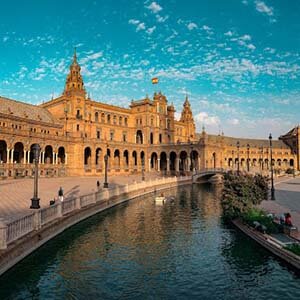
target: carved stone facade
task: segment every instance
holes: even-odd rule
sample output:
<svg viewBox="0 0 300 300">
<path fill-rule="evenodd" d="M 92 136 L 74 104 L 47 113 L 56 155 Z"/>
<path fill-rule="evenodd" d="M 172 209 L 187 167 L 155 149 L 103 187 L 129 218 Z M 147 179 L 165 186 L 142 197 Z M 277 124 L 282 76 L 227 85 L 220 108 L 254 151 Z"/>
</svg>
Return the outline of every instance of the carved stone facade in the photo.
<svg viewBox="0 0 300 300">
<path fill-rule="evenodd" d="M 195 169 L 218 167 L 229 168 L 236 168 L 238 163 L 241 169 L 248 169 L 248 161 L 252 171 L 268 170 L 270 162 L 269 140 L 238 139 L 229 137 L 209 135 L 204 131 L 197 135 L 191 107 L 187 96 L 184 102 L 180 120 L 175 120 L 174 116 L 175 110 L 173 104 L 169 104 L 167 98 L 161 92 L 155 93 L 152 99 L 148 97 L 137 101 L 132 101 L 128 109 L 95 101 L 88 96 L 85 89 L 80 67 L 75 52 L 66 82 L 63 94 L 59 97 L 37 106 L 24 103 L 0 97 L 0 177 L 33 176 L 33 160 L 32 145 L 37 143 L 41 146 L 40 165 L 40 172 L 42 176 L 62 176 L 101 175 L 104 171 L 104 155 L 108 154 L 108 172 L 113 173 L 128 173 L 146 171 L 162 172 L 168 174 L 185 173 Z M 299 168 L 299 152 L 300 128 L 296 127 L 277 141 L 273 141 L 273 164 L 276 169 Z M 241 143 L 237 151 L 237 140 Z"/>
</svg>

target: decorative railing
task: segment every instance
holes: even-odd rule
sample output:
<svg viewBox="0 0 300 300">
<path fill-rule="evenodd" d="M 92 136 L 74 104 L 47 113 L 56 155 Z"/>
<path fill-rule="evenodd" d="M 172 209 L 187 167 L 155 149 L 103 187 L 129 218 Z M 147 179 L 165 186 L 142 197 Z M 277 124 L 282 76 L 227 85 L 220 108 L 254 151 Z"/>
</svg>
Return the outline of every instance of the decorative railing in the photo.
<svg viewBox="0 0 300 300">
<path fill-rule="evenodd" d="M 96 192 L 81 196 L 77 198 L 67 198 L 62 202 L 55 203 L 55 204 L 48 207 L 37 210 L 34 212 L 11 222 L 7 222 L 0 218 L 0 249 L 6 249 L 9 244 L 26 235 L 29 233 L 48 225 L 54 220 L 65 217 L 68 214 L 75 211 L 79 211 L 84 208 L 90 205 L 100 205 L 101 208 L 109 207 L 118 202 L 106 201 L 112 199 L 120 199 L 115 197 L 123 196 L 119 202 L 124 201 L 132 196 L 142 195 L 145 191 L 149 192 L 153 191 L 157 188 L 176 183 L 191 180 L 192 176 L 186 176 L 184 177 L 171 177 L 133 183 L 122 186 L 117 186 L 107 189 L 102 189 Z"/>
<path fill-rule="evenodd" d="M 58 205 L 56 204 L 49 207 L 41 209 L 41 225 L 43 225 L 57 218 L 58 214 Z"/>
<path fill-rule="evenodd" d="M 19 219 L 7 224 L 7 230 L 6 239 L 7 243 L 13 242 L 14 241 L 30 232 L 34 230 L 34 223 L 35 213 L 32 213 L 32 214 L 24 216 Z"/>
</svg>

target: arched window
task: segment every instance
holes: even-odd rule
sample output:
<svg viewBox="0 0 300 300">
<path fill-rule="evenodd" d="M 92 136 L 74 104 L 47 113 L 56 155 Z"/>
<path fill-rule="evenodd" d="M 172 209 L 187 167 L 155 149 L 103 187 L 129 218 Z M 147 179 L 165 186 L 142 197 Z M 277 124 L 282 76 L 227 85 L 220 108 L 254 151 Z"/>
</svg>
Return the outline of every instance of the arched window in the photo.
<svg viewBox="0 0 300 300">
<path fill-rule="evenodd" d="M 98 122 L 99 120 L 99 115 L 97 111 L 95 114 L 95 122 Z"/>
</svg>

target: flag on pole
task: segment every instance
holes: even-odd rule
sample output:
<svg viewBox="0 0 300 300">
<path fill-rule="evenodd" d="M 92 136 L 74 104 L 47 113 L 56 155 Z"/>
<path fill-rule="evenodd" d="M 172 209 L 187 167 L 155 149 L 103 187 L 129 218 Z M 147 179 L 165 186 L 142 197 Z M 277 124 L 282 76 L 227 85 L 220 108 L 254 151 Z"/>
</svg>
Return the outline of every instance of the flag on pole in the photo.
<svg viewBox="0 0 300 300">
<path fill-rule="evenodd" d="M 153 77 L 155 78 L 152 78 L 152 84 L 158 84 L 159 81 L 157 77 Z"/>
</svg>

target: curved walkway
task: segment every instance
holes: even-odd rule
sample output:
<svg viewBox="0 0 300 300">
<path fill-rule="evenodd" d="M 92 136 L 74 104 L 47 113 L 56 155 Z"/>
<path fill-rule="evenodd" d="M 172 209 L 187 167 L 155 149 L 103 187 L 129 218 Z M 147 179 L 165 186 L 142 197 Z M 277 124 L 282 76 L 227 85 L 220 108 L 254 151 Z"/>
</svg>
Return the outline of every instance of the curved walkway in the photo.
<svg viewBox="0 0 300 300">
<path fill-rule="evenodd" d="M 298 234 L 300 239 L 300 177 L 293 178 L 293 177 L 283 177 L 275 181 L 275 196 L 276 200 L 274 201 L 269 200 L 261 202 L 261 207 L 269 212 L 277 214 L 281 214 L 283 213 L 290 212 L 292 216 L 292 221 L 294 225 L 298 227 L 299 232 Z"/>
<path fill-rule="evenodd" d="M 12 180 L 6 180 L 0 181 L 0 217 L 7 221 L 11 221 L 29 212 L 33 212 L 29 208 L 31 204 L 31 199 L 33 195 L 33 179 L 14 179 Z M 97 181 L 99 179 L 102 189 L 104 180 L 103 177 L 60 177 L 58 178 L 39 178 L 39 190 L 40 204 L 42 208 L 49 206 L 49 201 L 57 196 L 59 188 L 63 188 L 66 199 L 71 196 L 79 196 L 97 191 Z M 120 186 L 141 181 L 141 174 L 135 175 L 124 175 L 110 176 L 108 179 L 110 188 L 120 184 Z M 146 180 L 161 177 L 155 173 L 151 174 L 146 174 Z"/>
</svg>

